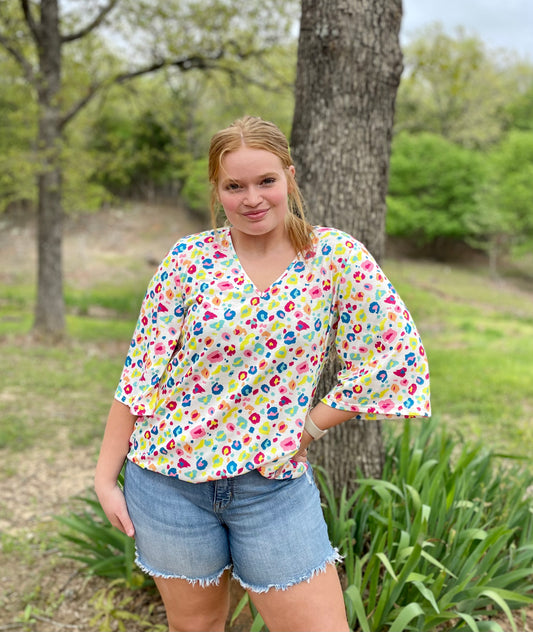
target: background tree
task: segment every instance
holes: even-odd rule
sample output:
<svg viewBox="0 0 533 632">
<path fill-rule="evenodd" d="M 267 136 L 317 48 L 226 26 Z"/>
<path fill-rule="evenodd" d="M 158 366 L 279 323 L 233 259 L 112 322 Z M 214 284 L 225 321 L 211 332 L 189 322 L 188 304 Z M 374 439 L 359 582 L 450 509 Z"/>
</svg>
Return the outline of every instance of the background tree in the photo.
<svg viewBox="0 0 533 632">
<path fill-rule="evenodd" d="M 452 35 L 445 33 L 441 25 L 435 24 L 424 29 L 406 46 L 404 51 L 405 69 L 399 91 L 395 130 L 416 132 L 425 131 L 440 135 L 449 140 L 470 148 L 482 148 L 500 140 L 506 121 L 504 110 L 512 95 L 517 93 L 521 79 L 517 63 L 501 51 L 489 51 L 483 41 L 475 35 L 468 35 L 462 28 Z"/>
<path fill-rule="evenodd" d="M 314 222 L 341 228 L 362 241 L 379 260 L 384 255 L 386 198 L 395 98 L 402 71 L 402 56 L 399 39 L 402 11 L 401 0 L 303 0 L 299 41 L 295 98 L 295 111 L 291 141 L 298 179 L 307 202 L 310 219 Z M 334 429 L 312 448 L 318 460 L 325 465 L 330 473 L 337 491 L 357 477 L 357 467 L 367 476 L 379 476 L 384 462 L 380 422 L 351 422 Z M 318 394 L 329 388 L 336 377 L 335 362 L 331 362 Z"/>
<path fill-rule="evenodd" d="M 17 64 L 38 109 L 36 156 L 38 179 L 38 286 L 34 328 L 39 332 L 55 336 L 63 334 L 65 327 L 62 257 L 63 197 L 63 147 L 66 127 L 93 99 L 112 84 L 122 83 L 169 67 L 181 72 L 199 69 L 205 71 L 220 69 L 237 78 L 244 72 L 237 62 L 258 56 L 286 34 L 290 24 L 287 13 L 290 3 L 269 0 L 244 4 L 230 0 L 214 0 L 201 4 L 170 0 L 163 2 L 124 0 L 110 0 L 87 7 L 87 3 L 75 0 L 60 6 L 59 0 L 9 0 L 3 3 L 0 19 L 0 45 Z M 108 50 L 96 33 L 103 31 L 114 43 L 117 50 L 103 61 L 100 50 Z M 70 83 L 64 52 L 69 49 L 70 70 L 77 70 L 78 84 Z M 250 29 L 250 23 L 261 24 L 261 29 Z M 128 43 L 135 40 L 135 48 Z"/>
<path fill-rule="evenodd" d="M 407 238 L 418 247 L 424 247 L 424 253 L 431 253 L 433 257 L 447 259 L 451 244 L 469 241 L 473 237 L 472 220 L 479 212 L 478 194 L 485 177 L 485 156 L 480 152 L 460 146 L 439 135 L 426 132 L 414 133 L 401 132 L 395 136 L 393 141 L 388 195 L 387 232 L 389 236 Z"/>
</svg>

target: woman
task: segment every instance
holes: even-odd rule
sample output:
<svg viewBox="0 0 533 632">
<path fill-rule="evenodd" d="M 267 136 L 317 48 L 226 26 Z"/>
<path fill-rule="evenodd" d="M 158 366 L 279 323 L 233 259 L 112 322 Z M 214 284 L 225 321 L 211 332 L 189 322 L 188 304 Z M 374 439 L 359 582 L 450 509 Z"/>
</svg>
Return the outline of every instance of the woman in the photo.
<svg viewBox="0 0 533 632">
<path fill-rule="evenodd" d="M 208 158 L 214 226 L 217 209 L 223 207 L 227 226 L 180 239 L 160 266 L 148 288 L 107 424 L 95 477 L 97 495 L 112 524 L 136 540 L 137 564 L 153 576 L 166 608 L 170 630 L 222 631 L 228 613 L 230 569 L 249 593 L 270 631 L 348 631 L 341 587 L 335 567 L 338 555 L 329 541 L 307 455 L 308 446 L 334 426 L 353 418 L 403 418 L 429 415 L 429 377 L 425 353 L 413 322 L 397 293 L 364 247 L 344 232 L 307 224 L 286 138 L 274 124 L 249 116 L 214 135 Z M 334 344 L 343 366 L 336 385 L 315 407 L 311 403 L 329 346 Z M 125 497 L 116 482 L 126 458 Z"/>
</svg>

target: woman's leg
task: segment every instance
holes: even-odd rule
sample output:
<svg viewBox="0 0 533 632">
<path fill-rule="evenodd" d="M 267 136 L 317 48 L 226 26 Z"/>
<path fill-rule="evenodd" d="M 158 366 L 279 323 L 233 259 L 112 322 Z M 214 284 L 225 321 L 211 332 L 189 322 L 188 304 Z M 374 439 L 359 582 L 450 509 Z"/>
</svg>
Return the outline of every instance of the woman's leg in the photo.
<svg viewBox="0 0 533 632">
<path fill-rule="evenodd" d="M 229 610 L 229 572 L 225 570 L 218 584 L 213 584 L 203 587 L 196 583 L 192 584 L 183 579 L 154 577 L 155 582 L 163 600 L 165 606 L 170 632 L 224 632 L 225 624 Z"/>
<path fill-rule="evenodd" d="M 309 582 L 303 581 L 284 590 L 271 589 L 266 592 L 260 593 L 249 591 L 250 597 L 262 616 L 270 632 L 341 632 L 349 632 L 349 627 L 346 616 L 342 590 L 336 568 L 333 564 L 328 564 L 325 571 L 314 575 Z"/>
</svg>

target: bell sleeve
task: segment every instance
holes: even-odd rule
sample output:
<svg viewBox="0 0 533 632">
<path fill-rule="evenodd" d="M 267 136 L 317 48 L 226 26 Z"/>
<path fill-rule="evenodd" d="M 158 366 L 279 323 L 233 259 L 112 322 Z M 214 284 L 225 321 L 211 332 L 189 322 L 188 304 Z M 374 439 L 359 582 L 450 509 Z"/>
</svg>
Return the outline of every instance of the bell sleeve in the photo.
<svg viewBox="0 0 533 632">
<path fill-rule="evenodd" d="M 133 415 L 148 416 L 152 415 L 156 407 L 160 379 L 179 342 L 184 313 L 183 300 L 180 288 L 178 257 L 178 249 L 176 246 L 162 262 L 149 284 L 143 302 L 116 392 L 114 398 L 128 405 Z"/>
<path fill-rule="evenodd" d="M 335 348 L 342 367 L 337 376 L 337 383 L 321 401 L 331 407 L 354 412 L 355 418 L 372 419 L 426 417 L 431 415 L 428 365 L 426 353 L 414 321 L 399 295 L 365 247 L 355 240 L 345 243 L 345 254 L 338 262 L 338 273 L 335 304 L 336 316 Z"/>
</svg>

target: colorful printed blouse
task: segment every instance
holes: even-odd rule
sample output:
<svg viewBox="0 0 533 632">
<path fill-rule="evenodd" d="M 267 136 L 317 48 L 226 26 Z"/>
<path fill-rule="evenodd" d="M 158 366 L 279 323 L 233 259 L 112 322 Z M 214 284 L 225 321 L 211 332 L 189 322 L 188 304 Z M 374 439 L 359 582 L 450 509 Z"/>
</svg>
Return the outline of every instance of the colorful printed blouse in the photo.
<svg viewBox="0 0 533 632">
<path fill-rule="evenodd" d="M 330 346 L 334 345 L 342 364 L 336 384 L 322 401 L 331 407 L 354 412 L 354 417 L 370 419 L 430 416 L 429 377 L 426 355 L 415 325 L 402 300 L 364 246 L 346 233 L 330 228 L 316 227 L 313 250 L 305 259 L 296 258 L 266 291 L 260 292 L 248 278 L 234 250 L 229 227 L 181 238 L 159 267 L 148 288 L 116 394 L 138 417 L 131 438 L 128 459 L 145 468 L 193 482 L 230 477 L 256 469 L 267 478 L 291 478 L 303 475 L 308 465 L 291 459 L 299 448 L 303 426 Z"/>
</svg>

